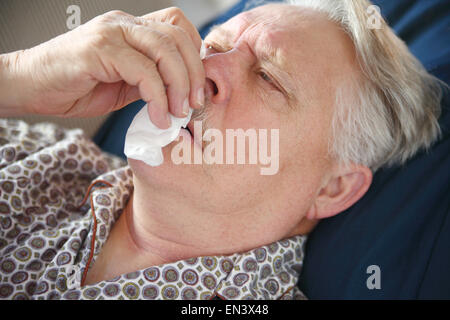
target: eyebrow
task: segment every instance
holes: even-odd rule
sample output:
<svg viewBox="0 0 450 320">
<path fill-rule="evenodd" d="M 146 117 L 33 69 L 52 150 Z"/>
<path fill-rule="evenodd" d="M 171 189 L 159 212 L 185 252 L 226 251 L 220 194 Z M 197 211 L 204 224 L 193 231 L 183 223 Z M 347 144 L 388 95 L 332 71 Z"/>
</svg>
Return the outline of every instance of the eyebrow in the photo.
<svg viewBox="0 0 450 320">
<path fill-rule="evenodd" d="M 283 65 L 281 61 L 285 61 L 285 57 L 279 55 L 279 48 L 275 48 L 270 45 L 261 45 L 265 49 L 256 51 L 250 47 L 250 49 L 260 62 L 264 64 L 269 65 L 276 71 L 275 75 L 278 80 L 276 80 L 279 84 L 287 96 L 288 100 L 292 103 L 297 103 L 298 99 L 294 92 L 294 88 L 288 83 L 293 83 L 292 76 L 288 72 L 284 70 Z M 214 35 L 227 40 L 235 40 L 230 32 L 222 27 L 222 24 L 218 24 L 212 26 L 207 36 L 208 36 L 214 32 Z"/>
<path fill-rule="evenodd" d="M 290 83 L 294 83 L 291 75 L 286 71 L 282 61 L 285 61 L 285 57 L 281 55 L 279 49 L 273 47 L 269 45 L 263 45 L 264 50 L 259 50 L 256 52 L 254 52 L 255 55 L 262 64 L 266 64 L 271 66 L 271 70 L 272 68 L 275 72 L 276 79 L 280 79 L 280 85 L 285 92 L 289 100 L 296 102 L 297 98 L 292 87 L 291 87 Z"/>
<path fill-rule="evenodd" d="M 232 38 L 232 37 L 230 32 L 223 28 L 223 24 L 216 24 L 211 27 L 209 32 L 208 33 L 205 38 L 211 34 L 211 33 L 215 32 L 222 36 L 226 38 Z"/>
</svg>

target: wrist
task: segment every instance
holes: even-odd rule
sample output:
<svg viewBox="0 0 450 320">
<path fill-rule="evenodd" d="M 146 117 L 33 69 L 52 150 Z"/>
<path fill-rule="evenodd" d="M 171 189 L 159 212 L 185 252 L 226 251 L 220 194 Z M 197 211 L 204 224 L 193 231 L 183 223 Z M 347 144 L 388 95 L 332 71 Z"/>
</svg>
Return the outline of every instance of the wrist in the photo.
<svg viewBox="0 0 450 320">
<path fill-rule="evenodd" d="M 0 55 L 0 117 L 16 116 L 26 114 L 25 104 L 23 99 L 24 95 L 23 88 L 25 84 L 23 77 L 20 76 L 20 62 L 23 51 L 17 51 Z"/>
</svg>

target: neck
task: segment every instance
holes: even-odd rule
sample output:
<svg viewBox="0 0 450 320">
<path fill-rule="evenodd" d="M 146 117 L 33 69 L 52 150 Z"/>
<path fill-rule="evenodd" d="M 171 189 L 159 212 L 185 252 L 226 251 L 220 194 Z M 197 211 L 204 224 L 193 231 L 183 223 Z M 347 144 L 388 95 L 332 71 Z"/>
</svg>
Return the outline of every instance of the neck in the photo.
<svg viewBox="0 0 450 320">
<path fill-rule="evenodd" d="M 152 193 L 152 200 L 148 196 L 148 192 L 135 183 L 135 188 L 132 196 L 125 210 L 128 235 L 137 251 L 144 252 L 150 252 L 159 258 L 159 263 L 167 263 L 189 258 L 210 255 L 224 255 L 244 250 L 237 243 L 233 243 L 232 239 L 238 239 L 234 234 L 230 234 L 232 229 L 230 220 L 235 221 L 229 216 L 218 217 L 206 212 L 201 212 L 191 208 L 187 208 L 180 202 L 174 201 L 171 196 Z"/>
<path fill-rule="evenodd" d="M 150 212 L 148 207 L 143 200 L 139 198 L 138 193 L 133 192 L 133 196 L 128 203 L 120 219 L 123 226 L 122 234 L 127 240 L 129 244 L 128 248 L 137 256 L 146 257 L 148 266 L 168 263 L 201 255 L 202 249 L 194 243 L 184 242 L 176 228 L 170 225 L 163 225 L 159 219 L 154 219 L 154 215 Z"/>
<path fill-rule="evenodd" d="M 156 192 L 149 198 L 147 189 L 141 188 L 138 182 L 134 180 L 134 191 L 118 220 L 114 225 L 109 236 L 97 258 L 89 270 L 85 281 L 83 285 L 96 283 L 103 280 L 111 279 L 119 275 L 154 266 L 200 256 L 232 254 L 239 251 L 230 239 L 238 239 L 235 235 L 231 238 L 225 230 L 232 230 L 218 220 L 228 220 L 224 217 L 213 221 L 202 215 L 195 215 L 189 210 L 183 207 L 178 207 L 173 198 L 162 196 Z M 220 227 L 225 228 L 221 232 Z"/>
<path fill-rule="evenodd" d="M 139 179 L 134 179 L 134 190 L 132 198 L 128 203 L 126 213 L 127 231 L 137 251 L 143 254 L 150 252 L 159 259 L 158 263 L 167 263 L 194 257 L 205 256 L 227 255 L 247 251 L 260 246 L 271 243 L 276 239 L 285 238 L 300 234 L 307 234 L 313 229 L 317 222 L 304 219 L 287 234 L 275 236 L 267 229 L 267 221 L 264 221 L 264 204 L 259 208 L 250 208 L 246 211 L 223 213 L 210 212 L 201 207 L 195 207 L 196 203 L 191 203 L 166 190 L 149 192 L 148 188 L 140 184 Z"/>
<path fill-rule="evenodd" d="M 166 196 L 167 192 L 153 192 L 149 198 L 149 191 L 141 186 L 135 178 L 133 193 L 119 219 L 115 224 L 108 238 L 88 275 L 85 284 L 89 284 L 104 280 L 111 279 L 119 275 L 150 267 L 195 257 L 225 255 L 246 251 L 274 241 L 264 241 L 264 235 L 268 232 L 256 226 L 264 226 L 257 213 L 245 212 L 223 215 L 187 208 L 185 203 L 174 201 L 174 195 Z M 309 231 L 309 227 L 303 230 L 297 229 L 293 235 Z M 253 239 L 258 242 L 250 242 L 245 239 Z"/>
</svg>

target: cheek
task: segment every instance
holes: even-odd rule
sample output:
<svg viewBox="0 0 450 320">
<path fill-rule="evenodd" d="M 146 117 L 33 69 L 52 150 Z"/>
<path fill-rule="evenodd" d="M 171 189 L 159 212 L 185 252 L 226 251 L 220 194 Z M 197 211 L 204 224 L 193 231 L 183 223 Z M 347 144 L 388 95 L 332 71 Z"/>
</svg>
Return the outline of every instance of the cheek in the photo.
<svg viewBox="0 0 450 320">
<path fill-rule="evenodd" d="M 257 96 L 255 91 L 245 92 L 241 88 L 238 92 L 242 93 L 234 95 L 228 106 L 224 108 L 221 126 L 222 130 L 229 129 L 280 129 L 283 118 L 283 113 L 280 109 L 286 107 L 281 100 L 272 98 L 273 96 L 265 100 Z"/>
<path fill-rule="evenodd" d="M 292 150 L 292 154 L 303 167 L 316 168 L 320 168 L 327 165 L 330 160 L 328 154 L 329 137 L 331 132 L 331 115 L 328 111 L 312 106 L 308 106 L 303 109 L 295 116 L 293 121 L 294 123 L 290 131 L 293 133 L 289 138 L 287 149 Z"/>
<path fill-rule="evenodd" d="M 328 155 L 328 140 L 329 128 L 327 116 L 312 113 L 306 114 L 306 111 L 303 115 L 300 113 L 296 116 L 292 117 L 291 121 L 281 128 L 280 133 L 280 171 L 284 176 L 284 180 L 289 190 L 296 190 L 300 200 L 305 201 L 312 198 L 320 188 L 323 177 L 328 171 L 332 163 L 331 159 Z"/>
</svg>

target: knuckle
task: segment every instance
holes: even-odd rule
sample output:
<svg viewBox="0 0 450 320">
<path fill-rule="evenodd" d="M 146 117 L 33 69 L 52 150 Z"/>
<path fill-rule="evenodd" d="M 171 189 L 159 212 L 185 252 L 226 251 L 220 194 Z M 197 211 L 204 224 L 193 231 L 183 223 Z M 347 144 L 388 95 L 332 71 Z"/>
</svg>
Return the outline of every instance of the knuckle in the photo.
<svg viewBox="0 0 450 320">
<path fill-rule="evenodd" d="M 177 16 L 181 17 L 185 15 L 184 14 L 182 10 L 178 7 L 172 6 L 174 7 L 171 7 L 167 8 L 167 14 L 171 16 Z"/>
<path fill-rule="evenodd" d="M 160 46 L 164 48 L 164 50 L 171 52 L 175 50 L 176 50 L 176 46 L 175 42 L 173 38 L 170 34 L 164 33 L 157 33 L 157 40 Z"/>
<path fill-rule="evenodd" d="M 100 24 L 97 24 L 93 27 L 89 43 L 89 45 L 100 48 L 105 46 L 110 42 L 111 34 L 111 30 L 109 26 L 102 23 L 98 23 Z"/>
<path fill-rule="evenodd" d="M 148 72 L 153 79 L 157 74 L 157 68 L 155 62 L 150 59 L 146 59 L 142 66 L 142 68 Z"/>
<path fill-rule="evenodd" d="M 153 87 L 158 88 L 163 88 L 163 83 L 156 65 L 152 60 L 148 59 L 142 64 L 142 70 L 146 70 L 144 72 L 149 82 L 150 81 L 151 82 Z"/>
<path fill-rule="evenodd" d="M 170 47 L 178 46 L 177 45 L 178 42 L 180 44 L 184 42 L 183 36 L 182 33 L 171 25 L 163 32 L 161 33 L 165 35 L 160 37 L 161 42 L 162 42 L 166 49 L 170 49 Z"/>
<path fill-rule="evenodd" d="M 169 33 L 175 38 L 178 39 L 188 38 L 189 36 L 188 32 L 181 27 L 176 25 L 172 25 L 171 24 Z"/>
<path fill-rule="evenodd" d="M 144 25 L 144 26 L 148 24 L 151 21 L 149 21 L 142 17 L 132 17 L 131 22 L 136 25 Z"/>
<path fill-rule="evenodd" d="M 115 43 L 120 39 L 122 34 L 122 30 L 128 27 L 127 23 L 122 23 L 120 19 L 127 19 L 123 17 L 119 19 L 110 20 L 106 19 L 98 19 L 95 23 L 91 24 L 88 32 L 90 36 L 89 44 L 96 47 L 100 47 L 104 46 L 108 44 Z"/>
<path fill-rule="evenodd" d="M 176 7 L 171 7 L 167 9 L 167 18 L 168 22 L 172 24 L 176 24 L 181 20 L 186 18 L 183 12 L 180 8 Z"/>
<path fill-rule="evenodd" d="M 128 27 L 131 25 L 135 24 L 134 21 L 135 17 L 124 12 L 119 10 L 115 10 L 107 13 L 106 14 L 104 22 L 116 27 L 117 29 L 120 27 Z"/>
<path fill-rule="evenodd" d="M 167 110 L 168 105 L 167 104 L 167 96 L 164 87 L 161 88 L 153 86 L 153 90 L 151 93 L 151 97 L 149 97 L 149 100 L 153 100 L 157 102 L 156 105 L 160 110 Z"/>
<path fill-rule="evenodd" d="M 94 21 L 98 23 L 109 23 L 116 20 L 117 18 L 122 17 L 126 14 L 125 13 L 119 10 L 112 10 L 95 17 Z"/>
<path fill-rule="evenodd" d="M 105 13 L 104 16 L 106 17 L 113 18 L 122 17 L 127 15 L 124 11 L 118 10 L 112 10 L 110 11 Z"/>
<path fill-rule="evenodd" d="M 89 45 L 90 46 L 97 48 L 101 48 L 104 47 L 108 44 L 109 40 L 109 38 L 106 32 L 102 31 L 98 30 L 100 31 L 96 31 L 90 38 Z"/>
</svg>

